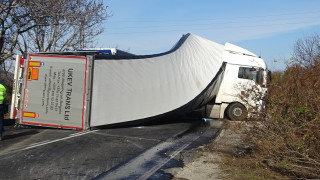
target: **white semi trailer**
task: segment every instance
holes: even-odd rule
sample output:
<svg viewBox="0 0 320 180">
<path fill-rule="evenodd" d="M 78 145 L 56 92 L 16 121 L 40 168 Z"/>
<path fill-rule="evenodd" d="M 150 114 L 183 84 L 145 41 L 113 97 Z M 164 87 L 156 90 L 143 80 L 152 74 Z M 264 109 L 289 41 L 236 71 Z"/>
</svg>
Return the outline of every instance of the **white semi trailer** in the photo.
<svg viewBox="0 0 320 180">
<path fill-rule="evenodd" d="M 133 123 L 158 119 L 163 117 L 186 113 L 202 107 L 206 107 L 208 117 L 222 118 L 226 116 L 234 120 L 240 119 L 247 111 L 248 107 L 238 95 L 245 92 L 247 87 L 258 86 L 259 91 L 264 92 L 266 88 L 267 72 L 265 63 L 261 58 L 250 52 L 237 46 L 227 43 L 223 45 L 213 42 L 192 34 L 188 34 L 183 36 L 171 50 L 161 54 L 137 56 L 128 53 L 108 55 L 93 51 L 29 54 L 26 58 L 17 55 L 14 79 L 14 86 L 11 110 L 11 117 L 17 119 L 17 124 L 76 129 L 87 129 L 91 127 L 122 123 Z"/>
</svg>

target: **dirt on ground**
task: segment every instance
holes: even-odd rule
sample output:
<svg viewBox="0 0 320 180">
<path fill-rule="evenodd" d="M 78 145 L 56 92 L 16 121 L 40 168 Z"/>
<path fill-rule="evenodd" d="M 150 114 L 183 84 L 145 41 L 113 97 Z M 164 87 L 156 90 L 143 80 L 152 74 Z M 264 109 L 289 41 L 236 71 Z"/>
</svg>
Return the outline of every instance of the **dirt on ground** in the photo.
<svg viewBox="0 0 320 180">
<path fill-rule="evenodd" d="M 243 122 L 239 121 L 227 121 L 227 119 L 224 123 L 218 136 L 206 145 L 201 146 L 196 150 L 197 152 L 188 162 L 184 162 L 185 166 L 181 168 L 175 168 L 170 170 L 174 176 L 173 180 L 204 180 L 223 179 L 223 175 L 221 170 L 219 166 L 222 162 L 222 159 L 227 156 L 234 155 L 241 155 L 241 153 L 245 153 L 245 146 L 243 149 L 241 138 L 243 133 L 245 129 L 248 125 Z"/>
</svg>

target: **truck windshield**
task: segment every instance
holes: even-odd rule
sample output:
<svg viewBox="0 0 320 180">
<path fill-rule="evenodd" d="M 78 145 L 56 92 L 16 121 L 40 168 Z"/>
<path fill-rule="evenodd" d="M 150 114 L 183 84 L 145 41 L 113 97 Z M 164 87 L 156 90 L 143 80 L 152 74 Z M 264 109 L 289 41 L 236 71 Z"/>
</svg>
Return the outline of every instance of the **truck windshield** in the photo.
<svg viewBox="0 0 320 180">
<path fill-rule="evenodd" d="M 238 78 L 252 80 L 256 82 L 257 84 L 262 85 L 263 85 L 263 71 L 264 73 L 263 69 L 259 69 L 248 67 L 240 67 L 239 70 L 238 74 Z"/>
</svg>

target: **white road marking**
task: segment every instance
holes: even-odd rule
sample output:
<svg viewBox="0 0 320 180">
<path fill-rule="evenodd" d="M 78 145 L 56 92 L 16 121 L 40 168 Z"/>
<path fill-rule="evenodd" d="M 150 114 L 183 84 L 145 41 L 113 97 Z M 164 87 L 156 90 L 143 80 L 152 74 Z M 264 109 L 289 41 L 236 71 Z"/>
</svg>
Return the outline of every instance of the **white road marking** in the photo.
<svg viewBox="0 0 320 180">
<path fill-rule="evenodd" d="M 171 153 L 167 158 L 165 158 L 159 162 L 152 168 L 137 179 L 138 180 L 145 180 L 147 179 L 153 174 L 161 168 L 171 160 L 176 157 L 179 153 L 189 146 L 192 142 L 199 138 L 200 137 L 196 137 L 192 139 L 191 140 L 191 141 L 186 143 L 181 146 L 176 150 Z"/>
<path fill-rule="evenodd" d="M 76 137 L 91 133 L 98 131 L 99 130 L 94 130 L 92 131 L 87 131 L 71 134 L 67 137 L 53 140 L 48 140 L 32 144 L 29 146 L 25 148 L 21 149 L 22 150 L 26 150 L 41 146 L 49 144 L 60 141 Z"/>
<path fill-rule="evenodd" d="M 143 140 L 154 141 L 158 141 L 158 142 L 162 140 L 157 139 L 153 139 L 140 137 L 130 136 L 117 135 L 102 133 L 94 133 L 97 134 L 105 136 L 116 137 L 123 138 L 134 139 Z"/>
<path fill-rule="evenodd" d="M 160 169 L 169 162 L 176 157 L 187 148 L 194 142 L 198 140 L 200 137 L 209 138 L 213 137 L 218 131 L 222 124 L 220 126 L 212 129 L 199 129 L 195 132 L 188 133 L 180 136 L 173 136 L 162 142 L 148 149 L 139 155 L 121 165 L 114 169 L 105 172 L 97 176 L 96 179 L 107 180 L 112 179 L 116 180 L 121 179 L 129 179 L 133 177 L 138 180 L 145 180 L 149 178 Z"/>
<path fill-rule="evenodd" d="M 145 151 L 125 164 L 112 171 L 106 172 L 106 174 L 102 174 L 97 177 L 97 179 L 126 179 L 129 175 L 140 176 L 136 179 L 140 180 L 144 180 L 148 178 L 182 151 L 186 148 L 194 141 L 200 137 L 199 135 L 187 135 L 180 138 L 176 137 L 189 129 L 184 129 L 173 136 L 162 142 L 156 145 Z M 164 155 L 159 152 L 171 149 L 173 152 L 168 155 Z M 147 164 L 149 163 L 153 164 L 150 170 Z M 154 165 L 153 163 L 156 158 L 156 162 Z"/>
<path fill-rule="evenodd" d="M 143 147 L 129 140 L 126 141 L 137 147 L 140 149 L 145 149 Z"/>
</svg>

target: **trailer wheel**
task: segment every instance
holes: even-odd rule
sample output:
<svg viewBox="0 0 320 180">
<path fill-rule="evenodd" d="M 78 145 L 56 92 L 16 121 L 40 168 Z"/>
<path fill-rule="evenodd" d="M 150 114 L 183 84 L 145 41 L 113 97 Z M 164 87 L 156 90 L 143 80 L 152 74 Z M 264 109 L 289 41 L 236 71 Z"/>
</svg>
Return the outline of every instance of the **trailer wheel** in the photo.
<svg viewBox="0 0 320 180">
<path fill-rule="evenodd" d="M 234 121 L 245 120 L 243 119 L 247 118 L 248 114 L 246 107 L 240 103 L 234 103 L 230 105 L 229 105 L 226 111 L 226 114 L 229 119 Z"/>
</svg>

